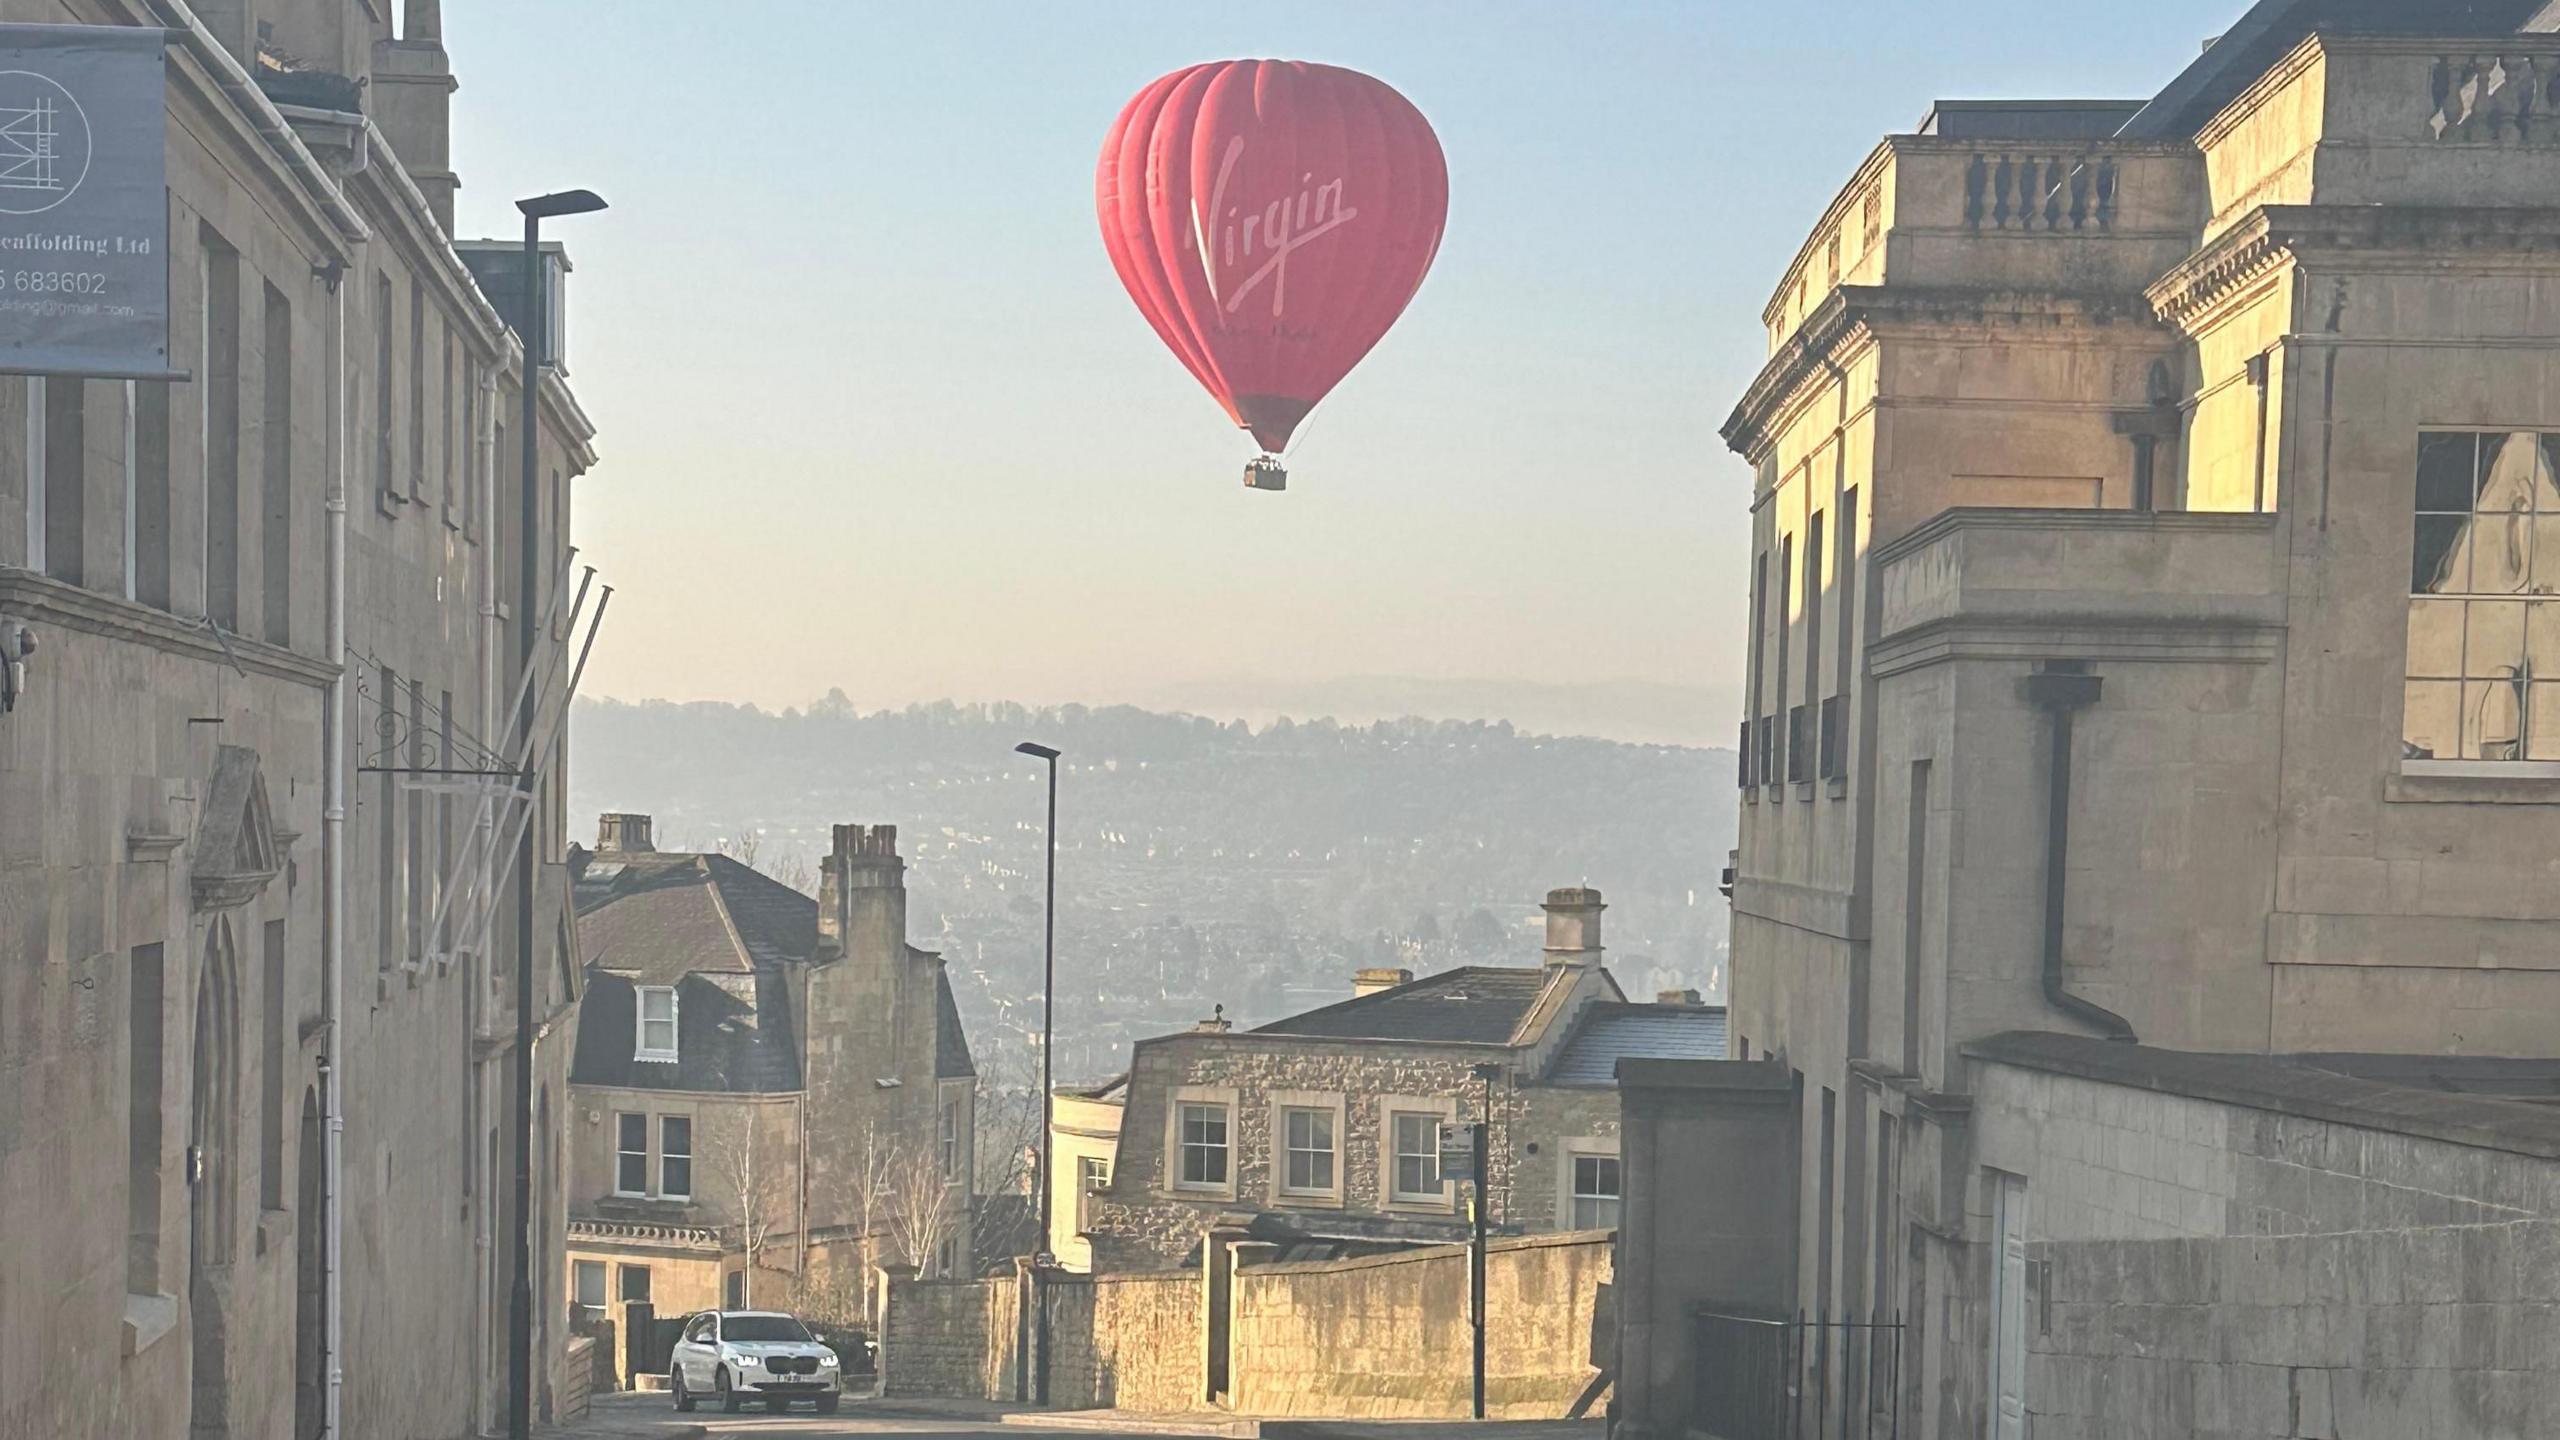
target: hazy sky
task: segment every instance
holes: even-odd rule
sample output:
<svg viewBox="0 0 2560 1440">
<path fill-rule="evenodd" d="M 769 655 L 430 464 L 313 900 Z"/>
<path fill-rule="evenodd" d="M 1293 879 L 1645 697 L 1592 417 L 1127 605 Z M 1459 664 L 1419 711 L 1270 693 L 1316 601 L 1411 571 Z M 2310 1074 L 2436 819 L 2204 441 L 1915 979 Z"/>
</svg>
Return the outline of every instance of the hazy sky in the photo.
<svg viewBox="0 0 2560 1440">
<path fill-rule="evenodd" d="M 576 538 L 618 593 L 586 683 L 589 694 L 802 704 L 838 685 L 865 708 L 935 698 L 1148 703 L 1227 713 L 1452 707 L 1593 733 L 1730 743 L 1748 479 L 1715 432 L 1762 357 L 1760 310 L 1795 245 L 1882 132 L 1910 129 L 1934 96 L 2148 95 L 2244 8 L 2240 0 L 2056 7 L 2048 0 L 1807 4 L 1401 3 L 849 3 L 845 0 L 447 0 L 464 232 L 514 235 L 513 196 L 584 184 L 616 208 L 557 227 L 574 257 L 570 361 L 604 458 L 576 495 Z M 1237 476 L 1252 447 L 1160 345 L 1123 293 L 1100 247 L 1090 198 L 1098 142 L 1128 95 L 1181 64 L 1240 55 L 1324 60 L 1377 74 L 1424 110 L 1448 155 L 1453 199 L 1437 266 L 1398 326 L 1302 429 L 1286 494 L 1245 492 Z"/>
</svg>

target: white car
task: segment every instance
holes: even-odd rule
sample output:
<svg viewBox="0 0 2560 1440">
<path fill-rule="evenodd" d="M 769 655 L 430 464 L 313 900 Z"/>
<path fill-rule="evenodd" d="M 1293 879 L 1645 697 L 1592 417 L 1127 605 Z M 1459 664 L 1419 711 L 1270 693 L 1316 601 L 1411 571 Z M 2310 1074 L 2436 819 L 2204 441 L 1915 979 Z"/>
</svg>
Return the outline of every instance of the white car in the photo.
<svg viewBox="0 0 2560 1440">
<path fill-rule="evenodd" d="M 812 1400 L 821 1414 L 837 1411 L 840 1393 L 840 1361 L 835 1352 L 815 1339 L 797 1318 L 776 1312 L 717 1311 L 698 1314 L 687 1323 L 671 1353 L 670 1386 L 676 1410 L 690 1413 L 701 1399 L 716 1399 L 724 1410 L 735 1412 L 748 1400 L 762 1400 L 772 1411 L 782 1411 L 794 1400 Z"/>
</svg>

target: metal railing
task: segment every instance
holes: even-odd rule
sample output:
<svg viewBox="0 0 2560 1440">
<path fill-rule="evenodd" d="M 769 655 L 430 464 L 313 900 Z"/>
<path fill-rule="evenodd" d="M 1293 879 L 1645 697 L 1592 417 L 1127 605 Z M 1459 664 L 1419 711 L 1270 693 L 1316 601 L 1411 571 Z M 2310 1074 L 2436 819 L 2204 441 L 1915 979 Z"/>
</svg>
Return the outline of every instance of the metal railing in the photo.
<svg viewBox="0 0 2560 1440">
<path fill-rule="evenodd" d="M 1694 1313 L 1694 1432 L 1724 1440 L 1899 1440 L 1901 1320 L 1877 1314 L 1865 1320 L 1836 1320 L 1821 1316 L 1772 1319 L 1700 1309 Z"/>
</svg>

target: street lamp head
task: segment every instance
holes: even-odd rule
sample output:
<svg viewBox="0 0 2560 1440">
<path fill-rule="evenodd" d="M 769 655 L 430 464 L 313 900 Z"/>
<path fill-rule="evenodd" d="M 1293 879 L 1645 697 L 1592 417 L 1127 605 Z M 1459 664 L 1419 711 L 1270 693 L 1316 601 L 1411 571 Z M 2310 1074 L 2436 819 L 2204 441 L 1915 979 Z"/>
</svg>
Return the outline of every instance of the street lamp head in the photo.
<svg viewBox="0 0 2560 1440">
<path fill-rule="evenodd" d="M 1016 752 L 1054 762 L 1063 753 L 1057 749 L 1026 740 L 1015 747 Z"/>
<path fill-rule="evenodd" d="M 518 200 L 517 208 L 529 218 L 540 219 L 595 212 L 607 208 L 607 202 L 590 190 L 576 189 Z"/>
</svg>

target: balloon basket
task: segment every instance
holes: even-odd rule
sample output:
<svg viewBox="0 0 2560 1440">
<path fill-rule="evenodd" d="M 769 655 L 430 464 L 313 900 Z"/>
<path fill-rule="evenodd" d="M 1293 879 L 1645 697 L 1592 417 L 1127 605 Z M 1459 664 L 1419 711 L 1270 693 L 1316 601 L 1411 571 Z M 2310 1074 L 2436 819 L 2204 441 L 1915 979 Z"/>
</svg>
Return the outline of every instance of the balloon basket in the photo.
<svg viewBox="0 0 2560 1440">
<path fill-rule="evenodd" d="M 1264 454 L 1249 462 L 1243 471 L 1245 488 L 1270 491 L 1284 491 L 1287 487 L 1287 473 L 1276 456 Z"/>
</svg>

